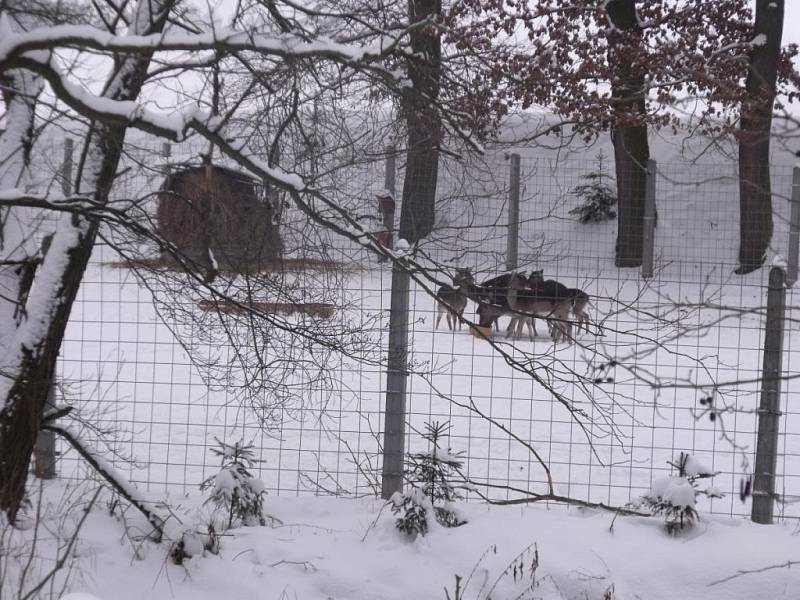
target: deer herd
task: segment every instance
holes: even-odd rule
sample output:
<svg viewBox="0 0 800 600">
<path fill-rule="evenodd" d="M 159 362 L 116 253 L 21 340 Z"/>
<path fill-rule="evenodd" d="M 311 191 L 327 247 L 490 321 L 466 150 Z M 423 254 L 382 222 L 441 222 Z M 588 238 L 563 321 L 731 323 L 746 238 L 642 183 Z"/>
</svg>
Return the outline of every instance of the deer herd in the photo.
<svg viewBox="0 0 800 600">
<path fill-rule="evenodd" d="M 572 341 L 573 316 L 579 332 L 583 327 L 588 333 L 590 320 L 586 311 L 590 300 L 589 295 L 581 289 L 569 288 L 555 280 L 545 280 L 541 270 L 533 271 L 528 276 L 523 272 L 507 273 L 477 284 L 469 268 L 459 268 L 453 278 L 453 284 L 440 287 L 437 293 L 437 313 L 435 329 L 439 326 L 442 316 L 446 315 L 448 327 L 453 330 L 458 322 L 459 327 L 469 299 L 477 304 L 478 325 L 490 331 L 498 326 L 499 317 L 509 315 L 511 319 L 507 329 L 507 335 L 516 339 L 520 337 L 526 325 L 531 341 L 536 334 L 535 318 L 544 319 L 548 324 L 550 335 L 554 341 L 564 340 L 568 342 Z"/>
</svg>

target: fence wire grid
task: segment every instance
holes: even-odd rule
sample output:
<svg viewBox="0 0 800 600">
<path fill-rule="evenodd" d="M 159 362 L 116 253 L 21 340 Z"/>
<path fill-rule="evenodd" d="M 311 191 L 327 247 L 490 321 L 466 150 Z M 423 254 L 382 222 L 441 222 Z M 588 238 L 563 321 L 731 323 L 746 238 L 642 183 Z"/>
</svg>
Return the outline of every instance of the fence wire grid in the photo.
<svg viewBox="0 0 800 600">
<path fill-rule="evenodd" d="M 466 329 L 434 328 L 436 301 L 412 282 L 409 305 L 411 375 L 408 380 L 406 450 L 424 449 L 424 423 L 449 421 L 448 445 L 464 454 L 463 475 L 476 486 L 470 495 L 506 499 L 546 490 L 546 475 L 525 444 L 539 452 L 550 469 L 557 494 L 621 506 L 645 493 L 655 479 L 675 471 L 669 463 L 688 451 L 716 473 L 713 483 L 725 497 L 704 502 L 700 509 L 728 515 L 750 515 L 749 500 L 739 501 L 740 480 L 753 471 L 761 375 L 768 265 L 746 276 L 734 275 L 739 235 L 737 164 L 657 164 L 654 276 L 643 280 L 639 269 L 615 267 L 616 220 L 581 225 L 571 211 L 584 202 L 573 191 L 601 168 L 595 152 L 575 158 L 548 158 L 522 148 L 520 154 L 518 270 L 542 269 L 545 276 L 590 294 L 592 325 L 574 344 L 553 343 L 540 319 L 536 339 L 496 337 L 504 353 L 536 374 L 581 412 L 581 423 L 540 384 Z M 179 276 L 129 267 L 118 252 L 148 254 L 148 249 L 110 233 L 96 249 L 73 310 L 58 367 L 59 397 L 77 407 L 87 424 L 83 436 L 100 446 L 132 482 L 152 490 L 190 491 L 216 470 L 219 461 L 209 450 L 217 440 L 254 442 L 261 461 L 256 469 L 271 494 L 379 494 L 391 267 L 355 244 L 319 228 L 294 207 L 285 206 L 279 224 L 285 257 L 299 259 L 265 276 L 286 293 L 284 300 L 323 303 L 335 310 L 323 318 L 296 312 L 287 322 L 326 326 L 342 335 L 344 354 L 313 347 L 291 348 L 292 338 L 273 330 L 261 349 L 277 364 L 254 373 L 241 366 L 241 347 L 256 352 L 262 341 L 200 309 L 198 293 L 180 294 Z M 446 158 L 440 165 L 436 229 L 419 247 L 420 255 L 443 282 L 459 267 L 469 267 L 479 282 L 501 274 L 508 267 L 510 160 L 500 151 L 465 164 Z M 800 498 L 800 405 L 795 378 L 782 382 L 776 512 L 784 518 L 800 518 L 795 498 Z M 168 161 L 159 146 L 142 143 L 130 149 L 115 198 L 141 198 L 144 212 L 152 215 L 165 169 L 197 156 L 190 146 L 173 146 Z M 384 160 L 374 157 L 329 176 L 328 193 L 373 231 L 381 230 L 376 192 L 386 187 Z M 792 169 L 773 166 L 773 254 L 787 255 Z M 790 377 L 800 363 L 793 287 L 788 290 L 783 370 Z M 83 478 L 86 469 L 66 447 L 61 447 L 60 475 Z M 53 142 L 53 150 L 38 158 L 55 183 L 62 167 L 60 143 Z M 403 187 L 402 154 L 397 154 L 397 197 Z M 268 301 L 282 300 L 268 285 L 258 291 Z M 601 165 L 614 188 L 613 160 Z M 464 316 L 474 321 L 474 302 Z"/>
</svg>

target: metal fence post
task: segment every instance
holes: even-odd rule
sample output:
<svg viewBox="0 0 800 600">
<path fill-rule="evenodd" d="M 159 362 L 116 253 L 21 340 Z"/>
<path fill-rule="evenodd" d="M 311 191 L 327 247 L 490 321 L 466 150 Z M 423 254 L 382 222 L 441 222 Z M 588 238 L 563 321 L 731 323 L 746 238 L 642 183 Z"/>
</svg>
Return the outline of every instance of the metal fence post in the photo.
<svg viewBox="0 0 800 600">
<path fill-rule="evenodd" d="M 403 466 L 405 450 L 405 430 L 408 344 L 408 321 L 410 278 L 409 273 L 396 263 L 392 271 L 391 305 L 390 312 L 386 397 L 384 423 L 384 435 L 381 497 L 388 500 L 396 492 L 403 492 Z"/>
<path fill-rule="evenodd" d="M 506 261 L 506 270 L 513 271 L 517 269 L 518 265 L 519 230 L 520 220 L 520 184 L 521 160 L 519 154 L 514 153 L 510 155 L 510 175 L 509 198 L 508 227 Z"/>
<path fill-rule="evenodd" d="M 800 240 L 800 167 L 796 166 L 793 169 L 793 178 L 791 200 L 791 208 L 787 276 L 787 286 L 792 287 L 798 278 L 798 256 Z"/>
<path fill-rule="evenodd" d="M 773 520 L 774 500 L 780 409 L 780 397 L 782 366 L 782 354 L 785 314 L 786 274 L 781 267 L 773 267 L 770 271 L 767 301 L 762 382 L 759 410 L 755 468 L 753 488 L 752 519 L 755 523 L 770 524 Z"/>
<path fill-rule="evenodd" d="M 649 278 L 653 276 L 654 272 L 654 253 L 655 231 L 656 203 L 656 180 L 657 166 L 655 160 L 649 159 L 647 165 L 647 170 L 643 224 L 643 237 L 641 274 L 643 278 Z"/>
<path fill-rule="evenodd" d="M 56 477 L 56 444 L 55 435 L 52 431 L 40 430 L 34 447 L 34 476 L 43 479 L 52 479 Z M 62 193 L 68 197 L 72 191 L 74 141 L 70 138 L 64 138 L 63 157 L 60 174 Z M 56 407 L 55 380 L 55 368 L 53 369 L 53 377 L 49 385 L 48 397 L 44 408 L 45 412 Z"/>
</svg>

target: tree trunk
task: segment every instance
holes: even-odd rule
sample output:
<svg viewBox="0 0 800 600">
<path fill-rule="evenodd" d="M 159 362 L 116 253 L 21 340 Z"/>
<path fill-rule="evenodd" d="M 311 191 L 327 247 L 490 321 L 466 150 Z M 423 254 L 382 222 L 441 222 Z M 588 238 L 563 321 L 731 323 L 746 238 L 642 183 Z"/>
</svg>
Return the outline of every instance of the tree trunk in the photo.
<svg viewBox="0 0 800 600">
<path fill-rule="evenodd" d="M 745 94 L 741 108 L 739 147 L 740 230 L 739 268 L 734 271 L 738 274 L 747 274 L 759 268 L 764 262 L 773 232 L 771 189 L 769 161 L 772 114 L 776 91 L 777 71 L 781 45 L 784 9 L 784 0 L 757 0 L 754 33 L 754 39 L 763 39 L 764 43 L 753 45 L 750 54 L 749 72 L 745 83 Z"/>
<path fill-rule="evenodd" d="M 36 438 L 41 427 L 41 419 L 70 312 L 94 245 L 98 223 L 73 214 L 59 221 L 50 247 L 37 272 L 32 297 L 26 304 L 26 317 L 19 325 L 14 347 L 9 349 L 19 358 L 11 367 L 0 397 L 0 508 L 13 523 L 23 500 L 29 465 Z M 78 186 L 75 194 L 90 193 L 97 204 L 107 202 L 115 177 L 122 149 L 126 126 L 95 124 L 86 139 L 83 186 Z M 151 54 L 144 53 L 120 58 L 106 87 L 105 97 L 114 100 L 133 100 L 138 97 L 145 79 Z M 131 31 L 135 34 L 149 34 L 161 32 L 174 0 L 140 0 L 135 11 Z"/>
<path fill-rule="evenodd" d="M 618 226 L 615 255 L 616 267 L 639 267 L 642 263 L 642 251 L 644 232 L 644 209 L 646 189 L 647 163 L 650 157 L 645 116 L 645 85 L 646 65 L 636 58 L 640 56 L 641 30 L 637 18 L 634 0 L 609 0 L 606 8 L 611 26 L 608 36 L 609 45 L 608 58 L 612 73 L 611 83 L 614 115 L 611 134 L 614 147 L 618 202 Z"/>
<path fill-rule="evenodd" d="M 438 99 L 441 64 L 441 46 L 439 32 L 432 27 L 414 29 L 410 35 L 411 47 L 414 57 L 409 59 L 408 70 L 411 86 L 403 95 L 402 103 L 408 130 L 408 147 L 401 208 L 399 237 L 412 244 L 428 235 L 434 228 L 436 192 L 441 125 L 438 113 L 433 104 Z M 437 16 L 441 13 L 441 0 L 409 0 L 409 15 L 411 24 Z"/>
</svg>

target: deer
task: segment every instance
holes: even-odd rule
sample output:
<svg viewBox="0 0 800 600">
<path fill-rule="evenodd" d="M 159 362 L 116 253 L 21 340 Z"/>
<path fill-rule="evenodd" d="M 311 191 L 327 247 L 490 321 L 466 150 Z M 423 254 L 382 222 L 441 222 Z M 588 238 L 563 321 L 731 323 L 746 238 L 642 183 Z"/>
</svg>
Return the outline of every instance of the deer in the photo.
<svg viewBox="0 0 800 600">
<path fill-rule="evenodd" d="M 470 290 L 469 297 L 479 305 L 477 313 L 480 326 L 499 328 L 498 320 L 500 316 L 514 313 L 509 308 L 507 298 L 509 283 L 513 277 L 526 277 L 524 273 L 506 273 L 483 282 L 479 285 L 473 286 Z"/>
<path fill-rule="evenodd" d="M 588 333 L 591 321 L 589 316 L 586 311 L 590 298 L 589 294 L 578 288 L 571 288 L 567 290 L 572 299 L 572 312 L 576 319 L 577 331 L 580 332 L 582 328 Z"/>
<path fill-rule="evenodd" d="M 526 310 L 531 308 L 528 296 L 531 296 L 529 280 L 538 281 L 542 280 L 542 271 L 533 271 L 529 277 L 522 273 L 511 273 L 499 276 L 482 284 L 481 289 L 477 314 L 480 326 L 487 327 L 496 326 L 500 316 L 510 315 L 512 319 L 507 329 L 507 335 L 512 336 L 516 328 L 521 332 L 523 323 L 527 324 L 532 338 L 535 332 L 535 326 L 533 322 L 533 314 L 546 317 L 551 311 L 551 303 L 547 301 L 539 306 L 540 311 Z M 517 302 L 522 295 L 526 296 L 522 303 Z M 531 314 L 519 314 L 523 312 Z"/>
<path fill-rule="evenodd" d="M 436 298 L 437 308 L 437 315 L 434 329 L 438 329 L 443 314 L 446 314 L 447 323 L 449 330 L 455 330 L 456 322 L 461 330 L 461 318 L 467 305 L 467 299 L 475 285 L 473 276 L 469 268 L 458 268 L 453 278 L 453 285 L 442 285 L 437 292 Z"/>
<path fill-rule="evenodd" d="M 508 329 L 513 336 L 518 338 L 522 334 L 523 324 L 527 324 L 530 338 L 532 341 L 535 333 L 534 317 L 546 318 L 550 329 L 551 336 L 556 343 L 560 339 L 571 340 L 571 325 L 569 318 L 573 303 L 568 288 L 555 280 L 544 280 L 541 271 L 535 272 L 528 278 L 513 278 L 510 282 L 508 295 L 509 305 L 517 314 Z"/>
<path fill-rule="evenodd" d="M 559 333 L 572 340 L 572 322 L 567 319 L 570 311 L 575 318 L 578 332 L 582 330 L 589 332 L 590 319 L 586 309 L 590 301 L 590 295 L 578 288 L 569 288 L 554 280 L 544 280 L 542 270 L 538 271 L 532 271 L 528 279 L 529 286 L 536 295 L 554 299 L 564 299 L 568 301 L 570 310 L 558 320 Z M 528 322 L 529 333 L 532 326 L 533 330 L 532 335 L 537 335 L 534 317 L 522 317 L 518 315 L 512 319 L 509 331 L 515 326 L 518 331 L 517 336 L 521 335 L 522 325 L 519 320 L 525 318 Z M 553 320 L 547 320 L 552 332 Z"/>
<path fill-rule="evenodd" d="M 507 335 L 511 337 L 516 327 L 520 335 L 523 325 L 523 321 L 527 326 L 531 339 L 538 334 L 535 325 L 535 318 L 532 316 L 513 314 L 507 330 Z M 542 270 L 533 270 L 527 279 L 529 287 L 532 287 L 540 282 L 544 281 Z M 517 287 L 519 287 L 519 283 L 516 283 Z"/>
</svg>

